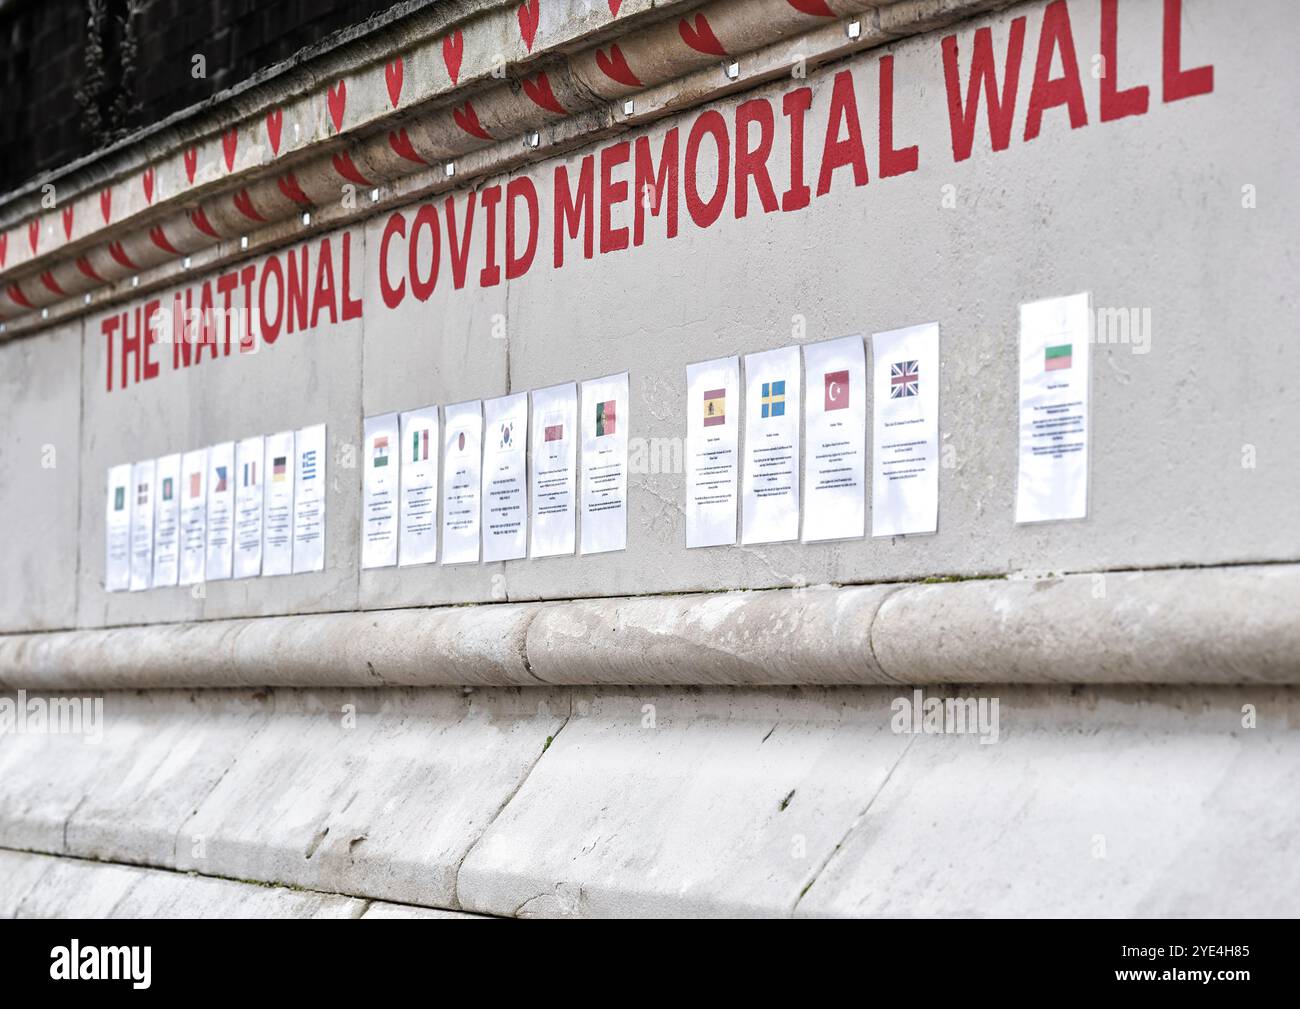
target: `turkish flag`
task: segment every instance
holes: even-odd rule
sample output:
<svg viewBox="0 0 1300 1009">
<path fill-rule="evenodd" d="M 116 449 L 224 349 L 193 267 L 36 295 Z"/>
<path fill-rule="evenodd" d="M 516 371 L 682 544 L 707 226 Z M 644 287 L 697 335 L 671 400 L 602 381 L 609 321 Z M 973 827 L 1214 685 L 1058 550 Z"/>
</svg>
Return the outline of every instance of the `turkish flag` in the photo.
<svg viewBox="0 0 1300 1009">
<path fill-rule="evenodd" d="M 849 407 L 849 374 L 848 370 L 844 370 L 825 374 L 825 411 L 844 409 Z"/>
</svg>

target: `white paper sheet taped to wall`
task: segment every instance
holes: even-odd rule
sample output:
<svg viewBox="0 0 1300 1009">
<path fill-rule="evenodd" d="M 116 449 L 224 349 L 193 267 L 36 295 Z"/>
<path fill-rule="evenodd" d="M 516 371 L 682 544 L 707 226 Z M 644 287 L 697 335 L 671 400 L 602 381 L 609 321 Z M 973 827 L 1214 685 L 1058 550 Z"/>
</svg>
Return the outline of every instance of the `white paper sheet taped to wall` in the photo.
<svg viewBox="0 0 1300 1009">
<path fill-rule="evenodd" d="M 483 558 L 484 562 L 524 558 L 527 552 L 528 514 L 527 490 L 528 402 L 527 392 L 484 401 L 484 443 L 481 501 L 481 523 L 483 542 Z"/>
<path fill-rule="evenodd" d="M 223 442 L 210 447 L 208 453 L 207 553 L 205 579 L 209 581 L 232 578 L 235 511 L 235 443 Z"/>
<path fill-rule="evenodd" d="M 575 382 L 532 391 L 531 463 L 532 499 L 531 557 L 573 555 L 576 548 L 577 449 L 580 439 L 578 431 L 578 393 Z"/>
<path fill-rule="evenodd" d="M 178 583 L 184 587 L 205 581 L 208 452 L 205 448 L 183 453 L 181 465 L 179 552 L 179 564 Z"/>
<path fill-rule="evenodd" d="M 243 439 L 236 444 L 235 541 L 233 578 L 257 577 L 261 571 L 263 540 L 263 521 L 264 499 L 263 490 L 265 439 L 260 436 Z"/>
<path fill-rule="evenodd" d="M 800 351 L 797 346 L 746 355 L 745 360 L 746 403 L 742 514 L 742 543 L 750 544 L 796 540 L 799 535 L 800 497 L 800 402 L 801 392 Z"/>
<path fill-rule="evenodd" d="M 861 334 L 804 346 L 804 362 L 807 381 L 805 450 L 803 542 L 863 537 L 865 533 L 865 485 L 867 392 L 864 341 Z"/>
<path fill-rule="evenodd" d="M 302 428 L 295 433 L 295 460 L 293 573 L 315 572 L 324 570 L 325 527 L 327 492 L 326 424 L 318 424 Z"/>
<path fill-rule="evenodd" d="M 293 572 L 293 541 L 295 462 L 295 433 L 291 430 L 266 436 L 263 472 L 265 476 L 264 511 L 264 550 L 262 576 L 288 575 Z"/>
<path fill-rule="evenodd" d="M 104 583 L 106 591 L 112 592 L 129 590 L 130 585 L 131 563 L 131 551 L 130 540 L 132 525 L 132 464 L 126 463 L 110 467 L 107 472 L 107 491 L 105 537 L 105 574 Z"/>
<path fill-rule="evenodd" d="M 583 435 L 582 472 L 581 550 L 584 555 L 625 549 L 627 540 L 629 377 L 626 372 L 618 375 L 582 382 L 581 426 Z"/>
<path fill-rule="evenodd" d="M 937 532 L 938 492 L 939 327 L 935 322 L 876 334 L 872 335 L 874 403 L 872 466 L 873 479 L 872 536 L 890 536 Z"/>
<path fill-rule="evenodd" d="M 730 545 L 736 542 L 738 507 L 739 433 L 741 419 L 740 374 L 739 358 L 734 356 L 687 366 L 686 510 L 686 548 Z"/>
<path fill-rule="evenodd" d="M 400 439 L 402 458 L 400 477 L 401 498 L 398 561 L 399 567 L 432 563 L 436 560 L 438 533 L 438 474 L 440 437 L 437 406 L 429 406 L 404 412 L 400 415 Z"/>
<path fill-rule="evenodd" d="M 397 521 L 400 484 L 400 455 L 398 451 L 399 425 L 397 413 L 364 418 L 363 465 L 363 495 L 361 541 L 362 569 L 393 566 L 397 563 L 398 529 Z"/>
<path fill-rule="evenodd" d="M 443 483 L 443 564 L 478 563 L 480 556 L 480 502 L 483 422 L 481 400 L 446 406 L 444 414 Z"/>
<path fill-rule="evenodd" d="M 153 459 L 134 463 L 132 467 L 132 491 L 131 535 L 130 591 L 148 590 L 152 583 L 153 540 L 155 510 L 154 501 L 154 483 L 156 463 Z"/>
<path fill-rule="evenodd" d="M 1020 314 L 1020 434 L 1016 521 L 1020 523 L 1085 518 L 1088 504 L 1090 324 L 1090 296 L 1084 293 L 1021 305 Z"/>
</svg>

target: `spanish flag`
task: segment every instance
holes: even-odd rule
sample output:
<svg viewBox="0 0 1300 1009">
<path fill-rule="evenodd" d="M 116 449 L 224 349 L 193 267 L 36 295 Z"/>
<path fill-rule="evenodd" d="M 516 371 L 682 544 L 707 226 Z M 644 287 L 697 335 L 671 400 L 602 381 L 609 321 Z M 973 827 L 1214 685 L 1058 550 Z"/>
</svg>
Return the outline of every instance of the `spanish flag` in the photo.
<svg viewBox="0 0 1300 1009">
<path fill-rule="evenodd" d="M 725 389 L 716 389 L 704 392 L 704 399 L 703 426 L 717 426 L 725 424 Z"/>
</svg>

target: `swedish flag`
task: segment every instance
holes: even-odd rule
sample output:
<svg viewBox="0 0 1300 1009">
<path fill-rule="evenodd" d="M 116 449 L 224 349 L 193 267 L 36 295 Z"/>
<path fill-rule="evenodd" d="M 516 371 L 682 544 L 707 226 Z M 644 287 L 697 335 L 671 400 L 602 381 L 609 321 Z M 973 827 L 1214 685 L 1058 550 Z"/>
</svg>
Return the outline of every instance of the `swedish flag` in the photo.
<svg viewBox="0 0 1300 1009">
<path fill-rule="evenodd" d="M 785 380 L 762 383 L 761 410 L 762 419 L 785 416 Z"/>
</svg>

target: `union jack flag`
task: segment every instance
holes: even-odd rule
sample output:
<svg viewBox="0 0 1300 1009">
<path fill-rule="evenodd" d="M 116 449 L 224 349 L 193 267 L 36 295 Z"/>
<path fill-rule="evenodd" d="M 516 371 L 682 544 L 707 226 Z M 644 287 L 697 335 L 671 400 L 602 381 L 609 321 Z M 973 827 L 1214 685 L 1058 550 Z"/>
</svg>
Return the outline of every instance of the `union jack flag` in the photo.
<svg viewBox="0 0 1300 1009">
<path fill-rule="evenodd" d="M 919 366 L 917 360 L 910 360 L 891 364 L 891 379 L 890 398 L 898 398 L 909 397 L 918 395 L 919 387 Z"/>
</svg>

